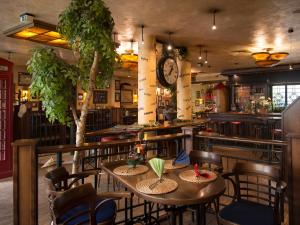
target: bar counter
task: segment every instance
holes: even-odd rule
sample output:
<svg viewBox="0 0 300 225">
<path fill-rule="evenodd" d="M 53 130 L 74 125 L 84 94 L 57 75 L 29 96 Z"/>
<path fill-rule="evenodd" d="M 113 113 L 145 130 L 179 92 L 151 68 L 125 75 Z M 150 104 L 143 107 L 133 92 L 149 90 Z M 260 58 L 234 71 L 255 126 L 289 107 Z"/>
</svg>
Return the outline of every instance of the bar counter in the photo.
<svg viewBox="0 0 300 225">
<path fill-rule="evenodd" d="M 252 122 L 257 122 L 266 123 L 271 120 L 276 121 L 280 121 L 281 119 L 281 113 L 260 113 L 262 114 L 256 113 L 236 112 L 227 112 L 223 113 L 208 113 L 207 116 L 210 119 L 214 120 L 233 121 Z"/>
<path fill-rule="evenodd" d="M 162 131 L 175 129 L 179 129 L 184 126 L 195 126 L 199 125 L 204 124 L 209 120 L 207 119 L 197 119 L 190 122 L 177 122 L 171 123 L 165 122 L 164 124 L 156 126 L 140 128 L 142 129 L 139 129 L 145 131 L 143 132 L 158 131 Z M 114 127 L 95 131 L 89 132 L 86 133 L 85 136 L 88 137 L 96 136 L 101 137 L 113 135 L 117 135 L 128 132 L 134 132 L 139 130 L 138 128 L 134 130 L 134 126 L 129 125 L 127 126 L 123 126 L 119 128 L 118 127 Z"/>
</svg>

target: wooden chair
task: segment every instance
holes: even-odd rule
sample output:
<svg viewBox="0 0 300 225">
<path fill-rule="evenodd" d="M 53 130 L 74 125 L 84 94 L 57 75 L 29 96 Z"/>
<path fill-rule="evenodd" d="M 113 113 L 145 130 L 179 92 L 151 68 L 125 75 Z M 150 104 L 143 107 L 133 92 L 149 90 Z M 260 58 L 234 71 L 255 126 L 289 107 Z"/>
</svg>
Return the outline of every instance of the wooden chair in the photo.
<svg viewBox="0 0 300 225">
<path fill-rule="evenodd" d="M 50 202 L 50 208 L 53 221 L 54 225 L 62 224 L 63 225 L 72 225 L 88 223 L 91 225 L 101 224 L 102 225 L 110 224 L 114 224 L 116 213 L 116 205 L 112 199 L 106 199 L 104 200 L 98 197 L 95 190 L 90 183 L 87 183 L 74 188 L 68 190 L 62 193 Z M 101 199 L 101 201 L 98 200 Z"/>
<path fill-rule="evenodd" d="M 69 174 L 67 170 L 63 167 L 59 167 L 45 174 L 45 179 L 48 186 L 47 192 L 50 205 L 51 217 L 54 224 L 72 225 L 79 224 L 83 224 L 80 222 L 90 219 L 90 224 L 95 225 L 93 213 L 95 216 L 95 221 L 99 224 L 113 224 L 116 212 L 116 204 L 114 200 L 119 200 L 122 198 L 131 198 L 131 194 L 128 192 L 102 192 L 97 195 L 95 190 L 90 183 L 84 184 L 74 188 L 72 188 L 74 183 L 91 175 L 95 175 L 98 171 L 90 171 L 74 174 Z M 69 182 L 70 178 L 75 180 Z M 82 210 L 86 213 L 81 213 Z"/>
<path fill-rule="evenodd" d="M 80 180 L 81 180 L 91 175 L 95 175 L 99 172 L 97 171 L 90 171 L 82 172 L 74 174 L 69 174 L 69 172 L 63 167 L 59 167 L 45 174 L 45 180 L 47 184 L 48 188 L 48 191 L 53 191 L 55 192 L 60 191 L 64 191 L 69 189 L 76 183 Z"/>
<path fill-rule="evenodd" d="M 207 164 L 209 168 L 219 173 L 222 173 L 223 171 L 222 161 L 221 156 L 213 152 L 202 151 L 198 150 L 194 150 L 189 153 L 191 165 L 192 164 L 193 165 L 196 163 L 198 163 L 200 167 L 204 165 L 202 164 Z"/>
<path fill-rule="evenodd" d="M 198 150 L 194 150 L 190 152 L 190 161 L 193 166 L 197 162 L 200 168 L 205 164 L 207 164 L 208 168 L 209 169 L 214 171 L 218 173 L 222 173 L 223 171 L 222 160 L 221 156 L 216 153 L 212 152 L 202 151 Z M 217 198 L 211 203 L 209 203 L 209 204 L 206 208 L 210 205 L 213 204 L 216 216 L 217 222 L 219 224 L 218 218 L 219 206 L 219 198 Z"/>
<path fill-rule="evenodd" d="M 281 179 L 280 170 L 277 168 L 270 165 L 248 162 L 250 163 L 237 163 L 232 173 L 224 174 L 224 178 L 234 177 L 235 181 L 234 191 L 235 193 L 232 203 L 220 210 L 219 215 L 219 220 L 222 225 L 234 225 L 238 224 L 243 225 L 279 225 L 284 219 L 283 212 L 284 214 L 284 192 L 286 188 L 286 183 L 280 180 Z"/>
</svg>

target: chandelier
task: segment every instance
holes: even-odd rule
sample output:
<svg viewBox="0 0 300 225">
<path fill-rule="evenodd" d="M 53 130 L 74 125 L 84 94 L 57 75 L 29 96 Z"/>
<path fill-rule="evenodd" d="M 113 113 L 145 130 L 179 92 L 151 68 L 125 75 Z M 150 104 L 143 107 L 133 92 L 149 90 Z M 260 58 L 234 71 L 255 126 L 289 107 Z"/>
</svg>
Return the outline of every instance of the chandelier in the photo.
<svg viewBox="0 0 300 225">
<path fill-rule="evenodd" d="M 132 70 L 137 70 L 138 64 L 138 53 L 137 55 L 138 49 L 137 42 L 135 42 L 132 40 L 129 42 L 121 42 L 120 46 L 117 49 L 117 54 L 118 52 L 120 62 L 123 69 Z"/>
<path fill-rule="evenodd" d="M 269 52 L 273 49 L 267 48 L 266 51 L 262 52 L 256 52 L 251 55 L 255 61 L 256 65 L 257 65 L 261 67 L 267 67 L 272 66 L 278 63 L 285 58 L 290 54 L 286 52 L 277 52 L 271 53 Z"/>
</svg>

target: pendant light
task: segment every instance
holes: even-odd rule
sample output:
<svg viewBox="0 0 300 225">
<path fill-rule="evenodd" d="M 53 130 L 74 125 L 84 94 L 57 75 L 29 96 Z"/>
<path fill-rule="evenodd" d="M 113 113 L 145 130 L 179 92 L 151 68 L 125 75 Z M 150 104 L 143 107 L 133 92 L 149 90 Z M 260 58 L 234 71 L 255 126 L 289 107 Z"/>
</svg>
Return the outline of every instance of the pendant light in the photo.
<svg viewBox="0 0 300 225">
<path fill-rule="evenodd" d="M 171 51 L 172 50 L 171 39 L 171 34 L 173 33 L 169 32 L 168 35 L 169 33 L 169 42 L 167 48 L 168 51 Z"/>
<path fill-rule="evenodd" d="M 142 40 L 141 44 L 144 45 L 144 25 L 142 25 L 141 28 L 142 36 Z"/>
<path fill-rule="evenodd" d="M 205 62 L 203 63 L 207 64 L 208 63 L 207 50 L 205 50 Z"/>
<path fill-rule="evenodd" d="M 216 22 L 216 18 L 215 18 L 217 11 L 215 8 L 212 12 L 213 16 L 213 21 L 212 30 L 216 30 L 217 29 Z"/>
<path fill-rule="evenodd" d="M 134 55 L 133 45 L 134 41 L 135 40 L 131 39 L 131 55 Z"/>
<path fill-rule="evenodd" d="M 289 41 L 290 55 L 292 51 L 292 34 L 294 31 L 293 27 L 291 27 L 288 29 L 289 37 Z M 293 68 L 292 64 L 289 64 L 289 70 L 293 70 Z"/>
<path fill-rule="evenodd" d="M 202 46 L 199 46 L 199 55 L 198 59 L 201 60 L 202 60 Z"/>
</svg>

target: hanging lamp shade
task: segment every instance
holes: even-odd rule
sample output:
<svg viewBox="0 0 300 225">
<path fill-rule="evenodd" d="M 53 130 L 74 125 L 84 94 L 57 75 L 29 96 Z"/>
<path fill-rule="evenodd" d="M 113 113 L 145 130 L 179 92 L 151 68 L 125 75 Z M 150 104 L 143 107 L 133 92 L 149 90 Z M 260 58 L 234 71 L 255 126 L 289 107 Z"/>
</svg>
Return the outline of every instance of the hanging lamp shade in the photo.
<svg viewBox="0 0 300 225">
<path fill-rule="evenodd" d="M 268 59 L 270 55 L 270 53 L 266 52 L 256 52 L 258 53 L 253 53 L 251 56 L 253 57 L 255 61 L 261 61 L 268 60 Z"/>
<path fill-rule="evenodd" d="M 258 61 L 254 62 L 257 63 L 255 64 L 261 67 L 267 67 L 272 66 L 278 63 L 280 60 L 260 60 L 262 61 Z"/>
<path fill-rule="evenodd" d="M 271 60 L 282 60 L 286 58 L 289 54 L 290 53 L 282 52 L 275 52 L 277 53 L 272 53 L 270 56 Z"/>
</svg>

